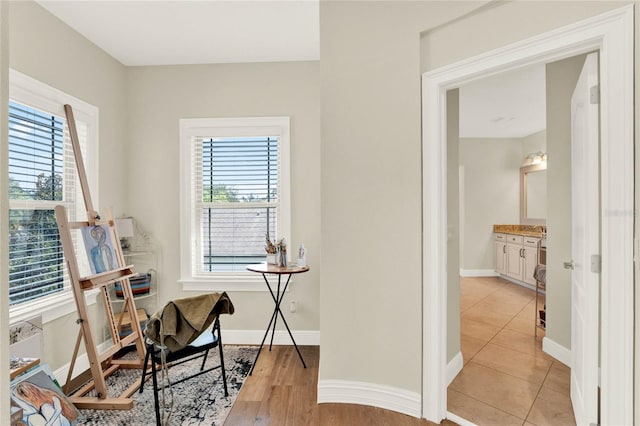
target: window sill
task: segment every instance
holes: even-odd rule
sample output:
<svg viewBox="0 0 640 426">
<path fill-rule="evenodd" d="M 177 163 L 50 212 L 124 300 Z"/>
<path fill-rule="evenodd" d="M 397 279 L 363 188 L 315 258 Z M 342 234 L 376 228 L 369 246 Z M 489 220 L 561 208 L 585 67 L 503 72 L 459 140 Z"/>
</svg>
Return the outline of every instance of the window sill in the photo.
<svg viewBox="0 0 640 426">
<path fill-rule="evenodd" d="M 56 295 L 33 301 L 20 304 L 10 308 L 10 323 L 12 324 L 29 319 L 37 315 L 41 315 L 43 324 L 50 322 L 69 314 L 76 313 L 77 309 L 72 291 L 68 290 Z M 87 307 L 96 303 L 96 298 L 99 292 L 98 290 L 86 291 L 85 296 Z"/>
<path fill-rule="evenodd" d="M 265 292 L 269 291 L 264 281 L 263 277 L 259 274 L 244 274 L 240 275 L 230 275 L 211 277 L 191 277 L 177 281 L 182 284 L 182 291 L 211 291 L 220 292 L 224 291 L 229 292 Z M 270 280 L 271 287 L 275 291 L 274 280 Z M 293 276 L 289 284 L 290 286 L 293 282 Z M 283 287 L 286 281 L 284 279 L 282 283 Z M 275 284 L 277 287 L 277 280 L 275 280 Z"/>
</svg>

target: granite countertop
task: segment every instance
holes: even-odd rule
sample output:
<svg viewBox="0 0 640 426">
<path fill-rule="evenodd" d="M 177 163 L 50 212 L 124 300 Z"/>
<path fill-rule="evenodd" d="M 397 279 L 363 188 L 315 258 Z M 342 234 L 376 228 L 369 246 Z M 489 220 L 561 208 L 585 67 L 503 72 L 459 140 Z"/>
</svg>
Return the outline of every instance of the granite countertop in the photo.
<svg viewBox="0 0 640 426">
<path fill-rule="evenodd" d="M 493 228 L 494 233 L 500 233 L 518 235 L 540 238 L 546 233 L 546 226 L 542 225 L 494 225 Z"/>
</svg>

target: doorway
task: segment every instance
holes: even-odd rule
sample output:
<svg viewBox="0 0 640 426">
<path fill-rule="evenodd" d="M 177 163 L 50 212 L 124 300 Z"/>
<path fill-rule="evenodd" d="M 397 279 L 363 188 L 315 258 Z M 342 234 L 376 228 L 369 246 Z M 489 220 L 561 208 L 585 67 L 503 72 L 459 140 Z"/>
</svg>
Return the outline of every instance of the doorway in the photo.
<svg viewBox="0 0 640 426">
<path fill-rule="evenodd" d="M 601 172 L 604 177 L 601 186 L 602 253 L 601 370 L 602 424 L 633 424 L 633 150 L 633 7 L 629 6 L 578 23 L 432 72 L 423 74 L 423 221 L 424 225 L 423 242 L 423 318 L 424 324 L 423 417 L 438 422 L 446 417 L 446 372 L 448 361 L 446 356 L 447 334 L 446 330 L 447 298 L 446 252 L 447 244 L 446 169 L 446 91 L 479 78 L 541 61 L 549 62 L 600 49 L 601 91 Z"/>
<path fill-rule="evenodd" d="M 459 105 L 459 134 L 448 136 L 448 167 L 457 166 L 461 169 L 459 183 L 448 180 L 448 217 L 452 219 L 456 209 L 451 201 L 459 187 L 459 218 L 460 252 L 459 257 L 449 249 L 449 286 L 457 285 L 452 269 L 460 258 L 460 349 L 464 366 L 448 386 L 447 411 L 478 424 L 519 423 L 530 422 L 542 425 L 552 418 L 566 425 L 575 424 L 569 396 L 569 368 L 542 350 L 542 340 L 546 329 L 536 326 L 537 307 L 544 313 L 545 293 L 537 295 L 534 273 L 541 251 L 538 246 L 547 220 L 553 225 L 556 247 L 570 247 L 571 176 L 570 141 L 562 137 L 570 127 L 570 116 L 558 112 L 569 108 L 571 89 L 557 90 L 559 80 L 567 86 L 575 85 L 584 55 L 548 66 L 541 63 L 475 81 L 447 94 L 447 104 Z M 570 330 L 570 281 L 560 266 L 554 269 L 555 315 L 551 315 L 556 330 Z M 570 348 L 570 335 L 567 331 L 558 342 Z M 549 247 L 557 263 L 566 255 Z M 528 173 L 531 185 L 521 185 L 522 173 Z M 547 203 L 547 177 L 551 177 L 548 188 L 555 202 Z M 458 121 L 450 107 L 447 123 Z M 456 236 L 455 224 L 451 224 L 449 233 Z M 547 169 L 547 154 L 552 158 Z M 457 333 L 452 326 L 447 332 Z M 547 118 L 547 110 L 555 113 Z M 503 229 L 493 229 L 499 223 Z"/>
</svg>

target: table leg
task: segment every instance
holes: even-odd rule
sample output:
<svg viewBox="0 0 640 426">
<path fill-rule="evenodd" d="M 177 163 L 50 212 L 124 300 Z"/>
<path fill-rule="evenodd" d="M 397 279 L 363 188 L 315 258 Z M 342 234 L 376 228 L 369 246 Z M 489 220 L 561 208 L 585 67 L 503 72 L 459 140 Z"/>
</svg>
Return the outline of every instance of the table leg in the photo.
<svg viewBox="0 0 640 426">
<path fill-rule="evenodd" d="M 285 326 L 304 368 L 307 368 L 306 364 L 301 354 L 286 320 L 280 308 L 280 306 L 291 278 L 291 273 L 288 277 L 282 292 L 280 290 L 281 283 L 280 274 L 278 277 L 278 285 L 277 292 L 275 295 L 265 274 L 262 275 L 273 299 L 275 304 L 275 308 L 264 335 L 254 362 L 249 373 L 251 376 L 254 369 L 269 331 L 272 331 L 272 338 L 271 343 L 273 343 L 273 335 L 275 332 L 275 323 L 276 323 L 278 314 L 279 314 Z M 273 322 L 273 330 L 271 330 L 272 326 Z M 270 345 L 270 351 L 271 349 L 271 344 Z"/>
<path fill-rule="evenodd" d="M 289 327 L 283 314 L 280 308 L 280 303 L 277 303 L 276 307 L 276 311 L 279 313 L 291 339 L 302 363 L 304 368 L 306 368 L 306 364 L 301 354 Z M 291 278 L 291 273 L 287 280 L 282 293 L 282 297 L 280 298 L 279 302 L 281 302 L 283 298 Z"/>
<path fill-rule="evenodd" d="M 271 328 L 271 325 L 274 320 L 274 318 L 277 314 L 277 310 L 274 310 L 268 326 L 263 337 L 262 341 L 260 345 L 253 364 L 250 370 L 249 375 L 252 375 L 252 373 L 257 362 L 263 346 L 269 332 Z"/>
<path fill-rule="evenodd" d="M 271 326 L 277 316 L 278 309 L 274 309 L 272 316 L 267 327 L 264 335 L 255 358 L 254 362 L 250 370 L 249 375 L 251 375 L 256 365 L 261 352 L 263 346 L 268 334 L 271 329 Z M 263 277 L 268 288 L 275 301 L 275 298 L 273 292 L 269 283 L 265 275 L 263 273 Z"/>
<path fill-rule="evenodd" d="M 275 311 L 277 312 L 279 309 L 280 304 L 284 295 L 284 291 L 282 292 L 282 296 L 280 295 L 281 281 L 281 275 L 278 275 L 278 284 L 276 296 L 276 307 Z M 275 315 L 275 319 L 273 323 L 273 329 L 270 342 L 269 351 L 273 350 L 272 349 L 273 341 L 276 329 L 277 317 L 277 315 Z"/>
</svg>

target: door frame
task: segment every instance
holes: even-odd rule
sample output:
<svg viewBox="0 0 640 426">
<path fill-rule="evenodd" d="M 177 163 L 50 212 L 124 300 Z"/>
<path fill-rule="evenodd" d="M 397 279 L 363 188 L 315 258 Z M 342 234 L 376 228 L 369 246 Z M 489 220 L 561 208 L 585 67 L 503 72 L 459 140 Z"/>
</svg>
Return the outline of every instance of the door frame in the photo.
<svg viewBox="0 0 640 426">
<path fill-rule="evenodd" d="M 422 77 L 423 134 L 422 138 L 423 202 L 423 362 L 422 417 L 438 423 L 447 416 L 447 383 L 445 375 L 447 363 L 447 291 L 446 256 L 447 250 L 446 91 L 488 76 L 542 62 L 551 62 L 596 50 L 600 51 L 600 131 L 602 268 L 601 273 L 601 424 L 633 424 L 633 377 L 634 333 L 633 277 L 634 163 L 634 10 L 632 4 L 556 30 L 425 73 Z"/>
</svg>

